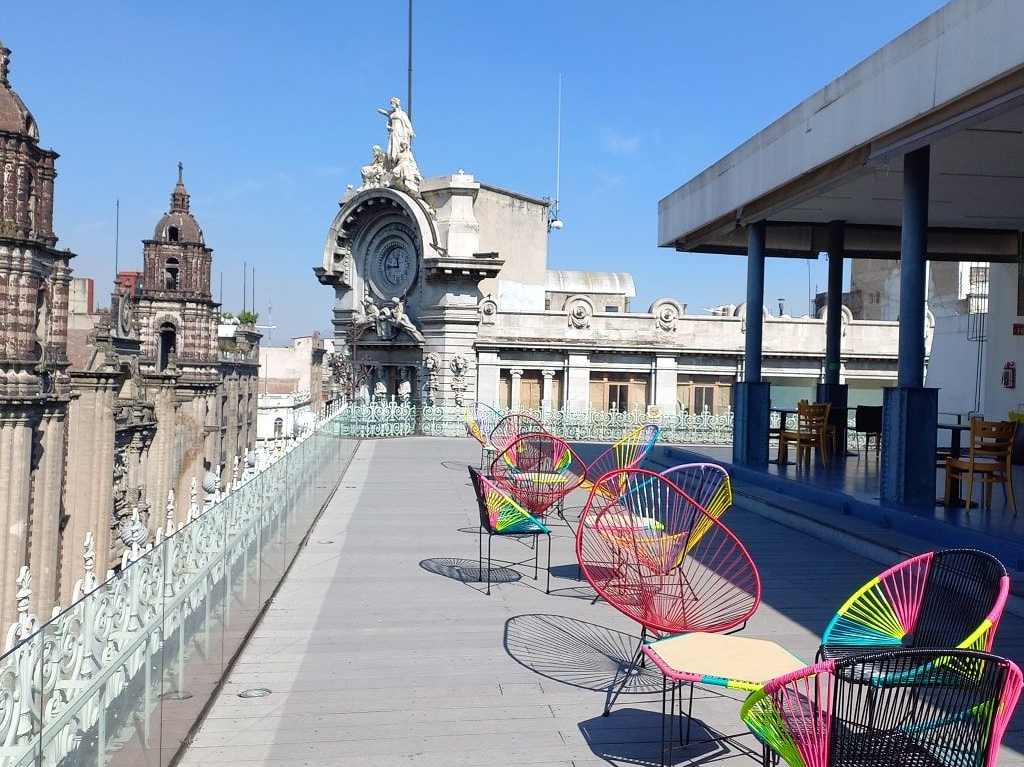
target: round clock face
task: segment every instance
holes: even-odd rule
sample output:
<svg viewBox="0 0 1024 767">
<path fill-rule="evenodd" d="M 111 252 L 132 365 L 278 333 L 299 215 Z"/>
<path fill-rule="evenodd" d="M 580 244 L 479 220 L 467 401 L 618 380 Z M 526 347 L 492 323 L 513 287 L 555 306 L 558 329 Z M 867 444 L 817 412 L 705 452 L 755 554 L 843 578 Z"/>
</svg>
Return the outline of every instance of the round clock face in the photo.
<svg viewBox="0 0 1024 767">
<path fill-rule="evenodd" d="M 418 261 L 418 253 L 415 234 L 411 228 L 401 222 L 391 222 L 380 228 L 371 238 L 367 247 L 366 261 L 368 282 L 373 291 L 381 300 L 404 296 L 414 285 Z"/>
<path fill-rule="evenodd" d="M 122 334 L 129 335 L 132 330 L 132 318 L 130 302 L 127 298 L 122 296 L 120 300 L 120 325 Z"/>
</svg>

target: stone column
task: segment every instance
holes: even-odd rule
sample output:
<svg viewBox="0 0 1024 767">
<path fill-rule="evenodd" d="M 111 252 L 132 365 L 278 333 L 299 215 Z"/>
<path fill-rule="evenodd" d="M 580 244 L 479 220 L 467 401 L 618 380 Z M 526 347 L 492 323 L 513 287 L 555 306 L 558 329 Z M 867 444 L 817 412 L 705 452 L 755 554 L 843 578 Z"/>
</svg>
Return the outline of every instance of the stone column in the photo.
<svg viewBox="0 0 1024 767">
<path fill-rule="evenodd" d="M 74 583 L 82 574 L 82 550 L 86 533 L 92 532 L 95 544 L 97 574 L 101 579 L 110 565 L 109 556 L 113 491 L 113 472 L 115 441 L 115 428 L 113 406 L 116 395 L 116 381 L 111 378 L 91 382 L 83 381 L 75 384 L 76 395 L 69 405 L 67 431 L 68 446 L 64 506 L 69 518 L 64 534 L 59 599 L 62 605 L 70 605 Z"/>
<path fill-rule="evenodd" d="M 544 369 L 542 372 L 543 379 L 542 398 L 542 408 L 543 412 L 548 413 L 553 409 L 553 404 L 552 400 L 554 392 L 553 379 L 556 371 L 552 369 Z"/>
<path fill-rule="evenodd" d="M 62 493 L 64 477 L 65 437 L 66 416 L 65 403 L 54 403 L 43 413 L 39 426 L 38 463 L 34 478 L 31 520 L 31 540 L 30 563 L 32 574 L 32 597 L 34 613 L 41 617 L 49 615 L 57 601 L 61 551 L 61 523 L 64 511 Z"/>
<path fill-rule="evenodd" d="M 498 407 L 500 376 L 500 368 L 498 362 L 498 354 L 494 352 L 480 352 L 478 356 L 477 379 L 477 401 L 494 407 Z"/>
<path fill-rule="evenodd" d="M 15 406 L 0 415 L 0 494 L 5 514 L 5 523 L 0 526 L 0 612 L 0 625 L 5 629 L 16 619 L 17 613 L 15 596 L 18 588 L 16 582 L 20 567 L 28 563 L 27 541 L 31 495 L 31 476 L 32 424 L 26 415 Z"/>
<path fill-rule="evenodd" d="M 517 368 L 510 369 L 511 381 L 511 393 L 510 406 L 513 411 L 519 411 L 521 403 L 521 378 L 523 374 L 523 369 Z"/>
<path fill-rule="evenodd" d="M 565 403 L 567 410 L 584 411 L 590 409 L 590 374 L 589 355 L 585 354 L 569 354 L 566 381 Z"/>
<path fill-rule="evenodd" d="M 666 417 L 676 415 L 677 405 L 677 361 L 675 355 L 657 355 L 655 362 L 654 403 Z"/>
</svg>

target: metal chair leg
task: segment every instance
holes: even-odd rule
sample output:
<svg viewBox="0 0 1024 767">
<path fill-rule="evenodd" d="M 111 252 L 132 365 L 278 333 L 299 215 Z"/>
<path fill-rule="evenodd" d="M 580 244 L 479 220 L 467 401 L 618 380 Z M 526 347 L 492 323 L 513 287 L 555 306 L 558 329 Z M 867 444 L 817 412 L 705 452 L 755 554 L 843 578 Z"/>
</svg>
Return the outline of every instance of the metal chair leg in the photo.
<svg viewBox="0 0 1024 767">
<path fill-rule="evenodd" d="M 492 535 L 488 532 L 488 553 L 487 580 L 487 587 L 486 594 L 490 596 L 491 574 L 491 555 Z"/>
<path fill-rule="evenodd" d="M 550 594 L 550 579 L 551 557 L 551 536 L 549 532 L 547 535 L 548 546 L 547 557 L 547 577 L 546 592 L 544 593 Z"/>
</svg>

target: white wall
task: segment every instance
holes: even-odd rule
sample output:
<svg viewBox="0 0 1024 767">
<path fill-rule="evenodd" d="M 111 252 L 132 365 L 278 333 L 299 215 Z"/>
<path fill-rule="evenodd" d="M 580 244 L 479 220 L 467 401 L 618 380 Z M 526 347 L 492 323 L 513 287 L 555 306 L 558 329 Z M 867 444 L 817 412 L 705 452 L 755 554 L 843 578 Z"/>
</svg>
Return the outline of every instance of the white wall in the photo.
<svg viewBox="0 0 1024 767">
<path fill-rule="evenodd" d="M 983 401 L 982 406 L 986 418 L 998 420 L 1006 418 L 1009 411 L 1021 409 L 1024 397 L 1024 336 L 1012 336 L 1012 327 L 1015 322 L 1024 322 L 1017 314 L 1017 266 L 1010 264 L 991 264 L 990 291 L 987 331 L 988 338 L 984 364 Z M 1016 363 L 1018 380 L 1016 389 L 1008 390 L 1002 387 L 1001 378 L 1004 365 L 1008 360 Z"/>
<path fill-rule="evenodd" d="M 939 388 L 938 399 L 939 412 L 966 414 L 975 409 L 974 399 L 978 348 L 975 342 L 968 341 L 968 315 L 950 315 L 936 317 L 931 355 L 926 375 L 925 386 Z"/>
</svg>

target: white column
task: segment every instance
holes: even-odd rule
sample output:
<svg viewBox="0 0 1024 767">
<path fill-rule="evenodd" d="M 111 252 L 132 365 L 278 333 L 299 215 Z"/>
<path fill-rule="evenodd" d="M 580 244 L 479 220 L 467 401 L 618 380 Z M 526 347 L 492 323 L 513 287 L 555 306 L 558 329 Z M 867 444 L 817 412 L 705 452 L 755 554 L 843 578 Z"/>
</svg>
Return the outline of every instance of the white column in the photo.
<svg viewBox="0 0 1024 767">
<path fill-rule="evenodd" d="M 553 394 L 553 378 L 556 372 L 554 369 L 544 369 L 542 372 L 543 379 L 542 398 L 542 410 L 546 413 L 550 412 L 553 408 L 554 403 L 552 402 Z"/>
<path fill-rule="evenodd" d="M 566 410 L 588 410 L 590 406 L 590 375 L 589 354 L 568 354 L 568 369 L 566 379 L 566 391 L 565 396 Z"/>
<path fill-rule="evenodd" d="M 494 407 L 498 406 L 499 395 L 500 369 L 498 361 L 498 354 L 494 352 L 480 352 L 478 356 L 477 377 L 477 401 Z"/>
<path fill-rule="evenodd" d="M 520 409 L 521 399 L 521 378 L 524 371 L 519 368 L 514 368 L 510 370 L 511 380 L 511 408 L 514 412 Z"/>
<path fill-rule="evenodd" d="M 675 355 L 658 355 L 656 359 L 655 372 L 654 403 L 660 410 L 663 415 L 675 415 L 677 404 L 677 363 Z"/>
</svg>

